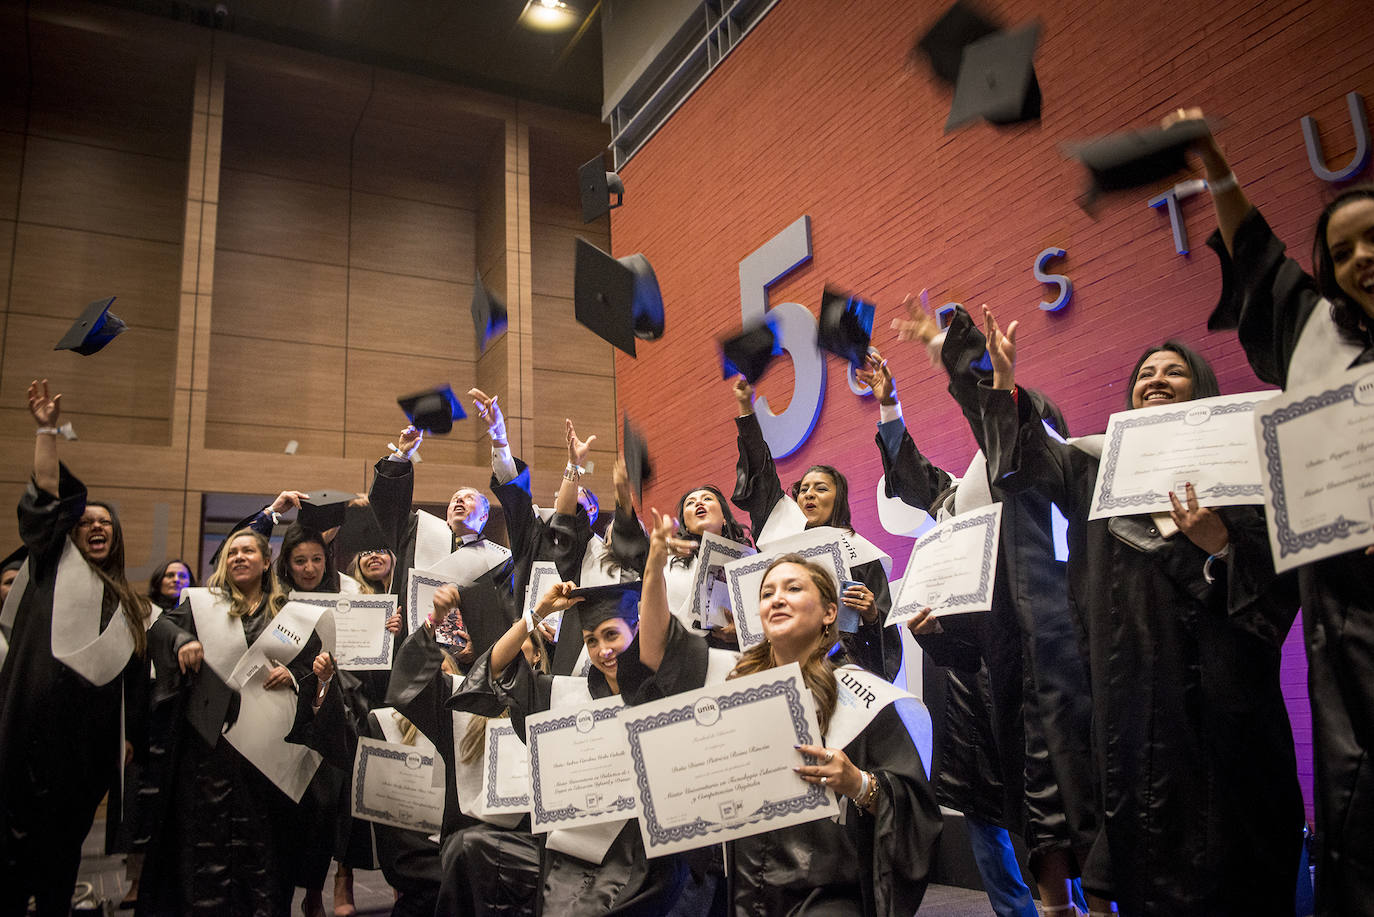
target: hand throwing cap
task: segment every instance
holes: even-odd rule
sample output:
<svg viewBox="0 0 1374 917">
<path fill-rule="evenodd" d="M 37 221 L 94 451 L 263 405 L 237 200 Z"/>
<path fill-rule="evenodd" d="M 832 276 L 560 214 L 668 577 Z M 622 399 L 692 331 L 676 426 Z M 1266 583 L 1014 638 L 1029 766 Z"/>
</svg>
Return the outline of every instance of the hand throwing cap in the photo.
<svg viewBox="0 0 1374 917">
<path fill-rule="evenodd" d="M 948 84 L 954 84 L 958 77 L 964 49 L 970 44 L 999 30 L 996 24 L 983 16 L 972 4 L 959 0 L 945 12 L 923 36 L 912 50 L 913 55 L 919 52 L 927 56 L 938 79 Z"/>
<path fill-rule="evenodd" d="M 475 277 L 471 309 L 471 314 L 480 353 L 485 351 L 488 341 L 500 331 L 507 327 L 507 311 L 502 301 L 489 291 L 478 272 Z"/>
<path fill-rule="evenodd" d="M 451 432 L 454 421 L 464 419 L 466 414 L 448 383 L 432 389 L 398 398 L 398 402 L 413 426 L 428 433 L 443 435 Z"/>
<path fill-rule="evenodd" d="M 1178 122 L 1166 128 L 1152 128 L 1114 134 L 1065 146 L 1068 154 L 1080 160 L 1090 173 L 1091 185 L 1085 196 L 1088 204 L 1102 193 L 1136 188 L 1151 184 L 1188 168 L 1187 151 L 1197 141 L 1206 135 L 1209 129 L 1203 119 L 1191 119 Z"/>
<path fill-rule="evenodd" d="M 1040 119 L 1041 94 L 1032 64 L 1040 32 L 1040 24 L 1034 23 L 1020 28 L 987 36 L 970 44 L 964 49 L 953 101 L 945 129 L 951 131 L 981 117 L 994 124 L 1007 125 Z"/>
<path fill-rule="evenodd" d="M 112 297 L 90 303 L 53 349 L 58 350 L 72 350 L 82 355 L 91 355 L 100 350 L 116 336 L 127 329 L 126 323 L 108 311 L 116 297 Z"/>
<path fill-rule="evenodd" d="M 635 339 L 656 340 L 662 336 L 664 329 L 664 306 L 654 272 L 647 258 L 638 253 L 616 259 L 585 240 L 577 238 L 574 290 L 576 318 L 578 322 L 630 356 L 636 356 Z"/>
<path fill-rule="evenodd" d="M 720 341 L 722 356 L 723 378 L 728 379 L 741 374 L 750 384 L 754 384 L 762 376 L 773 359 L 781 353 L 781 347 L 776 334 L 776 328 L 772 322 L 764 322 L 744 328 L 740 333 Z"/>
<path fill-rule="evenodd" d="M 583 223 L 592 222 L 616 207 L 621 206 L 624 190 L 623 182 L 615 172 L 606 172 L 602 156 L 598 156 L 580 167 L 578 173 Z M 615 193 L 615 202 L 611 203 L 608 196 Z"/>
<path fill-rule="evenodd" d="M 823 292 L 820 320 L 817 335 L 817 343 L 821 350 L 831 353 L 846 360 L 853 366 L 862 365 L 867 357 L 875 310 L 874 304 L 828 287 Z"/>
</svg>

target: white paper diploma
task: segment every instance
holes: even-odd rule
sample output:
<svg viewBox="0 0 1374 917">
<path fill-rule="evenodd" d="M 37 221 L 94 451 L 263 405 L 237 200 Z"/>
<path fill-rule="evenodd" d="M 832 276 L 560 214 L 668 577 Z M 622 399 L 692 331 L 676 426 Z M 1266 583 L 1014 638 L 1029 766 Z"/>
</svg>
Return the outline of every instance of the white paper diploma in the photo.
<svg viewBox="0 0 1374 917">
<path fill-rule="evenodd" d="M 835 798 L 828 789 L 802 780 L 791 768 L 808 762 L 793 746 L 820 742 L 812 695 L 804 683 L 796 663 L 625 710 L 621 717 L 628 740 L 634 773 L 639 825 L 649 858 L 710 845 L 839 814 Z"/>
<path fill-rule="evenodd" d="M 486 815 L 529 812 L 531 804 L 529 764 L 526 746 L 516 733 L 509 719 L 489 719 L 486 725 L 486 740 L 482 775 L 481 810 Z"/>
<path fill-rule="evenodd" d="M 339 668 L 354 671 L 390 671 L 394 644 L 393 635 L 386 629 L 385 622 L 396 610 L 396 597 L 392 595 L 302 593 L 292 591 L 291 601 L 332 609 L 335 627 L 335 661 Z"/>
<path fill-rule="evenodd" d="M 1341 372 L 1313 385 L 1292 388 L 1268 402 L 1255 415 L 1255 430 L 1260 449 L 1268 530 L 1277 572 L 1374 544 L 1374 373 L 1368 365 Z"/>
<path fill-rule="evenodd" d="M 849 578 L 848 550 L 836 529 L 825 527 L 771 542 L 766 550 L 758 554 L 724 564 L 724 570 L 741 650 L 746 650 L 763 641 L 764 637 L 759 611 L 759 592 L 765 571 L 775 557 L 788 553 L 796 553 L 823 566 L 834 575 L 838 594 L 843 591 L 839 584 Z"/>
<path fill-rule="evenodd" d="M 532 831 L 536 833 L 621 819 L 631 816 L 634 806 L 634 789 L 625 732 L 617 719 L 626 709 L 618 696 L 562 707 L 526 719 L 531 787 Z"/>
<path fill-rule="evenodd" d="M 1274 396 L 1275 392 L 1255 392 L 1138 409 L 1114 414 L 1109 419 L 1089 519 L 1170 511 L 1170 490 L 1182 501 L 1186 484 L 1192 482 L 1200 505 L 1209 507 L 1262 503 L 1263 496 L 1253 423 L 1254 410 Z"/>
<path fill-rule="evenodd" d="M 447 585 L 456 587 L 461 585 L 455 577 L 439 572 L 412 568 L 409 574 L 407 597 L 407 614 L 410 633 L 418 630 L 434 611 L 434 594 L 440 588 Z M 462 627 L 460 608 L 454 613 L 457 617 L 456 623 L 458 627 Z M 436 627 L 436 641 L 452 643 L 451 639 L 441 640 L 439 631 Z"/>
<path fill-rule="evenodd" d="M 352 791 L 350 795 L 353 817 L 428 834 L 439 831 L 443 820 L 445 790 L 443 780 L 435 781 L 437 756 L 431 746 L 426 748 L 359 737 L 354 759 Z"/>
<path fill-rule="evenodd" d="M 526 590 L 523 613 L 528 626 L 533 619 L 533 613 L 541 596 L 552 586 L 563 581 L 554 562 L 538 561 L 532 565 Z M 562 612 L 554 612 L 543 620 L 553 627 L 556 641 L 561 628 Z"/>
<path fill-rule="evenodd" d="M 929 606 L 934 616 L 987 611 L 991 609 L 1000 541 L 1001 503 L 995 503 L 990 506 L 945 519 L 916 540 L 896 600 L 884 624 L 889 625 L 905 623 Z"/>
<path fill-rule="evenodd" d="M 693 570 L 694 577 L 686 613 L 691 620 L 700 622 L 701 629 L 707 630 L 722 627 L 729 623 L 729 592 L 725 581 L 724 564 L 756 554 L 755 548 L 704 532 L 698 554 L 698 561 Z"/>
</svg>

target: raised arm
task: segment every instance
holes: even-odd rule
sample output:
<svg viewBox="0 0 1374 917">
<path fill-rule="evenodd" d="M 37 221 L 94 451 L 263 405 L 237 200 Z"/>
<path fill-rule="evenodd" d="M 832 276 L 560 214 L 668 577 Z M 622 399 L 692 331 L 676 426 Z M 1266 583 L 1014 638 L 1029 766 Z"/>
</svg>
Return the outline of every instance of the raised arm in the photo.
<svg viewBox="0 0 1374 917">
<path fill-rule="evenodd" d="M 732 390 L 739 412 L 736 418 L 738 455 L 736 487 L 730 501 L 749 515 L 755 538 L 763 530 L 771 513 L 784 494 L 772 456 L 752 407 L 754 388 L 741 375 L 732 382 Z"/>
<path fill-rule="evenodd" d="M 488 434 L 491 440 L 492 456 L 493 486 L 507 483 L 516 477 L 519 471 L 510 449 L 504 417 L 497 403 L 497 396 L 493 395 L 489 396 L 480 389 L 474 388 L 469 390 L 468 395 L 473 398 L 478 417 L 486 423 Z"/>
<path fill-rule="evenodd" d="M 489 665 L 491 681 L 496 682 L 505 671 L 521 654 L 523 644 L 529 633 L 529 627 L 524 618 L 518 618 L 497 641 L 490 650 Z M 549 615 L 572 607 L 582 601 L 582 597 L 574 597 L 569 594 L 577 587 L 572 581 L 553 584 L 540 598 L 533 612 L 536 625 Z M 439 594 L 445 590 L 438 590 L 435 596 L 436 616 L 439 612 Z M 457 590 L 451 590 L 454 594 L 455 600 Z M 564 635 L 565 640 L 570 635 Z"/>
<path fill-rule="evenodd" d="M 575 515 L 578 504 L 578 494 L 580 478 L 587 461 L 591 446 L 597 437 L 594 433 L 585 440 L 578 439 L 572 420 L 565 417 L 565 434 L 568 452 L 568 460 L 555 501 L 555 513 L 563 515 Z"/>
<path fill-rule="evenodd" d="M 640 657 L 645 666 L 654 671 L 658 670 L 663 660 L 671 617 L 668 601 L 665 570 L 670 554 L 667 544 L 678 526 L 671 516 L 659 514 L 656 509 L 651 511 L 652 529 L 650 534 L 648 555 L 644 567 L 641 590 L 639 631 Z"/>
<path fill-rule="evenodd" d="M 60 467 L 56 442 L 59 434 L 58 425 L 60 414 L 60 394 L 50 396 L 47 379 L 32 381 L 28 388 L 28 407 L 37 425 L 35 440 L 33 470 L 33 482 L 39 490 L 54 497 L 58 496 L 60 484 Z"/>
<path fill-rule="evenodd" d="M 879 406 L 879 420 L 876 440 L 884 470 L 886 495 L 932 513 L 938 497 L 950 488 L 951 479 L 948 474 L 928 461 L 919 451 L 905 427 L 895 382 L 887 361 L 877 352 L 869 354 L 867 363 L 856 371 L 856 377 L 872 389 Z"/>
<path fill-rule="evenodd" d="M 1253 207 L 1238 182 L 1222 150 L 1210 130 L 1194 146 L 1192 151 L 1202 160 L 1209 189 L 1215 206 L 1220 234 L 1228 250 L 1234 252 L 1234 240 L 1239 227 Z M 1200 108 L 1180 108 L 1164 118 L 1161 126 L 1167 128 L 1182 121 L 1203 120 L 1204 116 Z"/>
</svg>

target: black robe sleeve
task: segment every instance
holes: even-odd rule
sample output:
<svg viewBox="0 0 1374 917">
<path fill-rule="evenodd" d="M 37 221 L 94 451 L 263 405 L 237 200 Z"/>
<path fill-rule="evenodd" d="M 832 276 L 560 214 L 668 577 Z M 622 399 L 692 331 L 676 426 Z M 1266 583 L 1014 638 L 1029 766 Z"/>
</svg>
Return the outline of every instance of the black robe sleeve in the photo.
<svg viewBox="0 0 1374 917">
<path fill-rule="evenodd" d="M 369 488 L 368 499 L 376 520 L 389 547 L 399 557 L 403 553 L 408 537 L 409 519 L 413 496 L 414 480 L 413 464 L 408 461 L 395 461 L 384 457 L 374 465 L 374 477 Z"/>
<path fill-rule="evenodd" d="M 866 669 L 881 675 L 890 682 L 900 673 L 902 659 L 902 645 L 898 626 L 883 626 L 892 605 L 892 597 L 886 572 L 880 560 L 875 560 L 851 567 L 849 574 L 873 592 L 876 615 L 872 622 L 861 621 L 858 630 L 852 634 L 842 634 L 842 642 L 851 659 Z"/>
<path fill-rule="evenodd" d="M 615 560 L 621 567 L 633 570 L 642 577 L 649 549 L 649 539 L 631 506 L 622 512 L 618 507 L 613 519 L 611 530 L 610 550 Z"/>
<path fill-rule="evenodd" d="M 774 508 L 784 495 L 774 462 L 756 417 L 753 413 L 736 418 L 738 455 L 736 487 L 730 501 L 749 515 L 753 532 L 760 532 Z"/>
</svg>

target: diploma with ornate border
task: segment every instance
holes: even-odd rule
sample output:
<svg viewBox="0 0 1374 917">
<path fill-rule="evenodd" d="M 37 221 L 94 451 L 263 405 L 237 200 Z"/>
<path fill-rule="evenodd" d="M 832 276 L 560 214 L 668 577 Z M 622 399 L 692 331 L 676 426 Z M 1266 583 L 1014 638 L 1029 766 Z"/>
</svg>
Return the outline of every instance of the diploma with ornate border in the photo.
<svg viewBox="0 0 1374 917">
<path fill-rule="evenodd" d="M 528 583 L 525 592 L 523 613 L 528 624 L 531 620 L 540 598 L 552 585 L 563 582 L 555 563 L 546 561 L 539 561 L 532 564 Z M 556 612 L 546 617 L 545 622 L 553 626 L 556 640 L 561 628 L 562 612 Z"/>
<path fill-rule="evenodd" d="M 450 575 L 428 570 L 411 569 L 409 573 L 407 611 L 409 630 L 413 632 L 422 626 L 424 621 L 428 619 L 433 612 L 434 605 L 433 600 L 434 593 L 441 587 L 447 585 L 459 586 L 457 578 Z"/>
<path fill-rule="evenodd" d="M 647 855 L 651 857 L 702 847 L 838 814 L 834 793 L 819 785 L 803 781 L 792 767 L 810 763 L 794 746 L 820 743 L 813 700 L 796 663 L 628 709 L 622 715 L 634 772 L 639 824 Z"/>
<path fill-rule="evenodd" d="M 995 581 L 995 570 L 1000 543 L 1001 503 L 945 519 L 916 540 L 902 580 L 900 590 L 885 623 L 889 625 L 904 623 L 929 606 L 935 616 L 990 611 Z"/>
<path fill-rule="evenodd" d="M 481 810 L 487 815 L 521 813 L 529 811 L 531 806 L 529 763 L 526 746 L 516 733 L 509 719 L 490 719 L 486 725 L 486 738 L 482 772 Z"/>
<path fill-rule="evenodd" d="M 1277 572 L 1374 544 L 1374 371 L 1363 365 L 1328 378 L 1316 384 L 1292 388 L 1271 400 L 1255 413 L 1254 423 L 1262 464 L 1267 522 Z"/>
<path fill-rule="evenodd" d="M 390 671 L 394 644 L 393 635 L 386 629 L 385 622 L 396 610 L 396 597 L 391 595 L 334 594 L 292 592 L 291 601 L 327 608 L 333 610 L 336 632 L 334 657 L 339 668 L 354 671 Z"/>
<path fill-rule="evenodd" d="M 618 720 L 626 708 L 618 696 L 560 708 L 526 718 L 530 775 L 532 829 L 534 833 L 624 819 L 632 815 L 635 801 L 625 730 Z"/>
<path fill-rule="evenodd" d="M 1262 503 L 1263 496 L 1253 423 L 1254 410 L 1274 396 L 1275 392 L 1253 392 L 1143 408 L 1113 414 L 1108 423 L 1089 519 L 1170 511 L 1169 491 L 1174 491 L 1182 502 L 1186 483 L 1193 483 L 1200 504 L 1207 507 Z"/>
<path fill-rule="evenodd" d="M 723 566 L 729 591 L 730 604 L 733 610 L 740 648 L 744 651 L 764 640 L 759 610 L 758 595 L 765 571 L 775 558 L 785 553 L 796 553 L 823 566 L 834 575 L 838 593 L 842 592 L 841 583 L 849 577 L 848 550 L 836 531 L 827 527 L 824 531 L 808 532 L 771 542 L 764 552 L 727 563 Z"/>
<path fill-rule="evenodd" d="M 702 535 L 689 603 L 688 612 L 692 620 L 700 621 L 703 629 L 712 629 L 727 625 L 728 619 L 724 612 L 729 606 L 729 595 L 724 572 L 724 564 L 756 554 L 755 548 L 708 533 Z"/>
<path fill-rule="evenodd" d="M 442 781 L 435 785 L 436 756 L 432 750 L 360 737 L 355 755 L 350 799 L 353 817 L 429 834 L 441 830 L 446 792 Z"/>
</svg>

